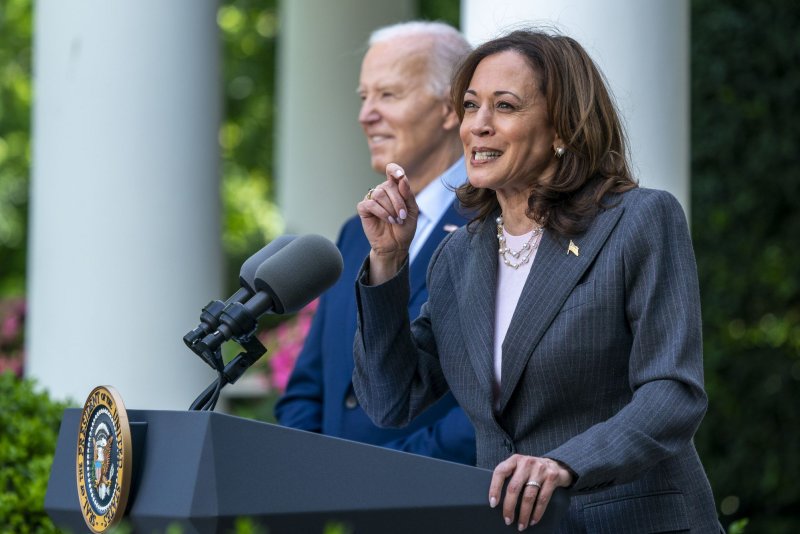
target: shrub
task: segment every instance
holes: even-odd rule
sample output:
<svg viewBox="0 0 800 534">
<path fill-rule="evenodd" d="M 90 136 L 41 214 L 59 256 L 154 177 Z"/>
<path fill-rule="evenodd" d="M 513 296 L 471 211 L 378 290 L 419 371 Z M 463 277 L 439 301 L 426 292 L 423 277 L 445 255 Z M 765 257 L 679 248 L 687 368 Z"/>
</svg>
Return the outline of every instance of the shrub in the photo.
<svg viewBox="0 0 800 534">
<path fill-rule="evenodd" d="M 20 380 L 10 372 L 0 373 L 0 532 L 29 533 L 53 533 L 58 532 L 44 511 L 44 501 L 61 418 L 66 405 L 51 400 L 47 393 L 35 391 L 35 383 L 30 380 Z"/>
<path fill-rule="evenodd" d="M 800 517 L 796 512 L 800 496 L 797 474 L 800 470 L 800 411 L 800 248 L 796 247 L 800 230 L 800 160 L 798 156 L 800 100 L 800 71 L 797 67 L 800 50 L 800 6 L 791 0 L 746 1 L 695 0 L 691 2 L 692 36 L 692 220 L 703 307 L 703 329 L 709 409 L 695 441 L 709 475 L 725 526 L 743 525 L 739 520 L 747 518 L 747 534 L 792 534 L 800 532 Z"/>
</svg>

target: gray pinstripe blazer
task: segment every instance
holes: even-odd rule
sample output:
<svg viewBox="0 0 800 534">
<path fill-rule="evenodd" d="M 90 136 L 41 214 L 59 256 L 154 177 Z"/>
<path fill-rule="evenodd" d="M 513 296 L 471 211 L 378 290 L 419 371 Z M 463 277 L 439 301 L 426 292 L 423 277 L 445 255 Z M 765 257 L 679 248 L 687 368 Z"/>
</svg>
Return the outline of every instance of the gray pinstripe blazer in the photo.
<svg viewBox="0 0 800 534">
<path fill-rule="evenodd" d="M 584 234 L 573 239 L 580 254 L 567 253 L 568 241 L 545 232 L 504 341 L 499 411 L 494 411 L 492 390 L 493 316 L 498 261 L 495 225 L 491 219 L 470 233 L 464 226 L 444 240 L 430 262 L 428 277 L 429 299 L 411 327 L 407 315 L 408 277 L 405 269 L 387 283 L 371 287 L 364 284 L 366 264 L 357 283 L 359 326 L 355 341 L 354 387 L 363 407 L 377 424 L 401 427 L 447 391 L 452 391 L 476 428 L 478 465 L 490 469 L 513 453 L 549 457 L 565 463 L 577 473 L 570 510 L 560 532 L 589 533 L 721 532 L 711 489 L 692 440 L 708 405 L 704 390 L 699 295 L 695 260 L 684 213 L 675 199 L 666 192 L 639 188 L 619 196 L 615 207 L 602 211 Z"/>
</svg>

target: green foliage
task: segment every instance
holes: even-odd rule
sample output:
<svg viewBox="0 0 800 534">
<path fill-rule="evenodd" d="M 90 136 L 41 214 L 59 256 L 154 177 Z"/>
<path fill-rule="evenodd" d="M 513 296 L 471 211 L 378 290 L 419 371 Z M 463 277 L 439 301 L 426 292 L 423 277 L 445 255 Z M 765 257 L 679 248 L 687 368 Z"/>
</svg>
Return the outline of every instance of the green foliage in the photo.
<svg viewBox="0 0 800 534">
<path fill-rule="evenodd" d="M 227 0 L 220 6 L 217 17 L 223 49 L 223 86 L 226 110 L 219 136 L 222 158 L 222 194 L 224 213 L 223 242 L 229 273 L 237 273 L 243 260 L 270 240 L 283 232 L 283 222 L 275 203 L 272 174 L 273 158 L 273 132 L 275 101 L 276 42 L 279 23 L 276 0 Z M 234 283 L 235 276 L 228 276 Z"/>
<path fill-rule="evenodd" d="M 0 296 L 23 294 L 24 288 L 26 235 L 28 203 L 28 177 L 30 162 L 29 135 L 32 93 L 31 70 L 31 46 L 32 24 L 31 0 L 3 0 L 0 10 L 0 259 Z"/>
<path fill-rule="evenodd" d="M 744 518 L 731 523 L 728 529 L 728 534 L 744 534 L 746 531 L 746 527 L 749 521 L 747 518 Z"/>
<path fill-rule="evenodd" d="M 46 393 L 36 392 L 31 381 L 17 379 L 12 373 L 2 373 L 0 377 L 0 489 L 0 532 L 13 532 L 19 534 L 57 532 L 44 510 L 44 500 L 61 418 L 66 405 L 50 400 Z"/>
<path fill-rule="evenodd" d="M 738 518 L 750 518 L 746 532 L 777 534 L 800 531 L 800 520 L 795 513 L 800 494 L 796 476 L 800 471 L 800 411 L 800 267 L 800 247 L 796 247 L 800 230 L 800 151 L 800 126 L 796 119 L 800 111 L 800 33 L 800 7 L 793 0 L 743 1 L 696 0 L 692 2 L 692 223 L 702 291 L 707 387 L 711 405 L 696 440 L 726 523 Z"/>
<path fill-rule="evenodd" d="M 350 524 L 336 521 L 329 521 L 324 527 L 323 534 L 351 534 L 355 531 Z"/>
<path fill-rule="evenodd" d="M 417 9 L 420 19 L 429 20 L 441 21 L 449 24 L 456 28 L 460 28 L 460 0 L 417 0 Z"/>
</svg>

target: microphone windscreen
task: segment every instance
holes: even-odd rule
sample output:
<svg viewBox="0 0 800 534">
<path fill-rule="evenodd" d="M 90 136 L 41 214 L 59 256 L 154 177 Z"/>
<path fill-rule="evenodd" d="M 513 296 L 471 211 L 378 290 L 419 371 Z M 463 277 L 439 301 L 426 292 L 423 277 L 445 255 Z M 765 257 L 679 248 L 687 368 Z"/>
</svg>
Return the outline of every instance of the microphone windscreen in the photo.
<svg viewBox="0 0 800 534">
<path fill-rule="evenodd" d="M 340 252 L 332 242 L 322 236 L 310 234 L 298 237 L 260 265 L 256 272 L 255 283 L 257 290 L 268 292 L 272 297 L 275 313 L 282 314 L 296 312 L 333 285 L 340 277 L 343 267 L 343 262 Z"/>
<path fill-rule="evenodd" d="M 277 237 L 246 260 L 242 265 L 240 269 L 240 285 L 249 290 L 251 294 L 256 292 L 255 284 L 256 272 L 261 264 L 294 240 L 297 236 L 287 235 L 283 235 Z"/>
</svg>

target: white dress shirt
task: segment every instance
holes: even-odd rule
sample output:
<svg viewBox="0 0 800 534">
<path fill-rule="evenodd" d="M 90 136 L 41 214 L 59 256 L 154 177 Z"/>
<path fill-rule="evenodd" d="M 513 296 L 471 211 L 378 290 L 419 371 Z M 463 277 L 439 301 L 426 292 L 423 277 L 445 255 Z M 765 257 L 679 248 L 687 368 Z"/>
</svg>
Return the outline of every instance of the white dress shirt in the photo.
<svg viewBox="0 0 800 534">
<path fill-rule="evenodd" d="M 413 262 L 437 223 L 455 200 L 454 189 L 466 183 L 466 171 L 464 158 L 460 157 L 453 165 L 416 195 L 416 201 L 420 211 L 415 235 L 409 248 L 409 261 Z"/>
</svg>

